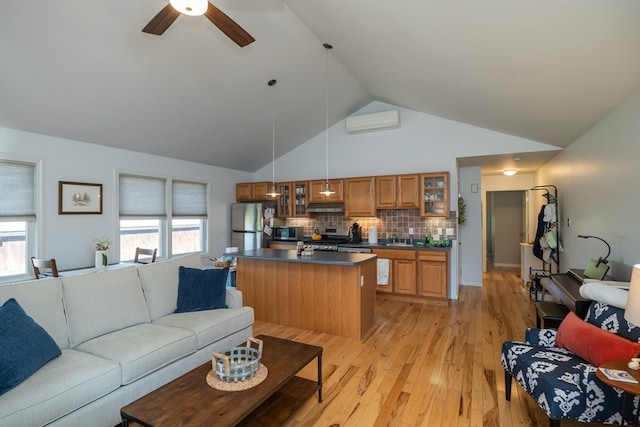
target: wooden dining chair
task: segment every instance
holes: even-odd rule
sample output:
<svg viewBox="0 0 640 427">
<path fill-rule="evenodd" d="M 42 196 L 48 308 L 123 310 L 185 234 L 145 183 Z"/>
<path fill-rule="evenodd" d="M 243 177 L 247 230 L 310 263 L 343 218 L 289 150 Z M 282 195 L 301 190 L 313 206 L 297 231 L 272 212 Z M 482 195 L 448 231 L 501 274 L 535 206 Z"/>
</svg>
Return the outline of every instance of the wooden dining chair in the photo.
<svg viewBox="0 0 640 427">
<path fill-rule="evenodd" d="M 31 257 L 32 266 L 37 280 L 42 277 L 59 277 L 57 266 L 55 259 L 47 259 L 49 260 L 41 259 L 36 259 L 35 257 Z"/>
<path fill-rule="evenodd" d="M 135 252 L 134 263 L 139 263 L 143 264 L 154 263 L 156 259 L 157 253 L 157 248 L 153 249 L 150 249 L 137 247 Z M 151 258 L 144 258 L 140 259 L 140 255 L 147 256 Z"/>
</svg>

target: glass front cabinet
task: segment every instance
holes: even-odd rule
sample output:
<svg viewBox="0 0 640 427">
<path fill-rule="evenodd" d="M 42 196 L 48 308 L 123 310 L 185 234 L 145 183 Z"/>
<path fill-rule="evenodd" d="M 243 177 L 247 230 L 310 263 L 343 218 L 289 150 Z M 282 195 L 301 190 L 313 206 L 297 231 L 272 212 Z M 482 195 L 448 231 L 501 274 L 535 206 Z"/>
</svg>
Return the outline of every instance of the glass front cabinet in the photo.
<svg viewBox="0 0 640 427">
<path fill-rule="evenodd" d="M 306 209 L 307 205 L 307 182 L 296 182 L 292 183 L 279 183 L 277 187 L 280 194 L 277 198 L 277 214 L 278 218 L 304 217 L 308 216 Z"/>
<path fill-rule="evenodd" d="M 439 173 L 420 174 L 420 212 L 422 217 L 449 217 L 449 172 L 437 172 Z"/>
</svg>

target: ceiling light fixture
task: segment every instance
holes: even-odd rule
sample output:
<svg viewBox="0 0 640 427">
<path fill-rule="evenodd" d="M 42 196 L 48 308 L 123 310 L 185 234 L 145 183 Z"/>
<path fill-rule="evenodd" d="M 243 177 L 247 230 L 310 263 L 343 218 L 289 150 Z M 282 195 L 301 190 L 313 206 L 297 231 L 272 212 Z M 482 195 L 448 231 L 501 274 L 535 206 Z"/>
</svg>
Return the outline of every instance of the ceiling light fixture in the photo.
<svg viewBox="0 0 640 427">
<path fill-rule="evenodd" d="M 503 174 L 507 176 L 512 176 L 516 174 L 516 170 L 514 169 L 505 169 L 504 171 L 503 169 Z"/>
<path fill-rule="evenodd" d="M 280 195 L 276 188 L 275 175 L 275 96 L 272 96 L 272 184 L 270 192 L 267 193 L 268 196 L 273 197 Z M 274 78 L 268 82 L 268 87 L 274 87 L 277 82 Z"/>
<path fill-rule="evenodd" d="M 202 15 L 207 11 L 208 7 L 208 0 L 170 0 L 169 2 L 173 8 L 180 12 L 180 13 L 192 16 L 198 16 Z"/>
<path fill-rule="evenodd" d="M 328 180 L 329 172 L 329 124 L 328 101 L 328 73 L 329 51 L 333 46 L 327 43 L 324 43 L 323 46 L 325 49 L 325 89 L 324 87 L 325 95 L 325 140 L 326 162 L 326 174 L 325 185 L 324 190 L 319 193 L 325 196 L 329 196 L 336 193 L 331 188 Z"/>
</svg>

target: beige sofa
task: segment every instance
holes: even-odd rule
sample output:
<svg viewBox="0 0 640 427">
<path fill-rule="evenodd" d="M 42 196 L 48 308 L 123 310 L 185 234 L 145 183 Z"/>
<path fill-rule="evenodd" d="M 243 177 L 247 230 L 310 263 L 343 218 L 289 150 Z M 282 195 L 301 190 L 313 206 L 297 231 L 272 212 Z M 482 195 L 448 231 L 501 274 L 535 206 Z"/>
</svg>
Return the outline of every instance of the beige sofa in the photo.
<svg viewBox="0 0 640 427">
<path fill-rule="evenodd" d="M 202 268 L 202 260 L 196 254 L 151 264 L 59 278 L 43 279 L 0 286 L 0 305 L 14 297 L 26 313 L 48 332 L 62 351 L 61 355 L 47 363 L 19 385 L 0 396 L 0 426 L 75 426 L 112 427 L 120 422 L 120 408 L 190 370 L 210 360 L 212 351 L 220 351 L 238 344 L 252 335 L 253 308 L 242 306 L 242 294 L 234 289 L 227 289 L 226 302 L 229 308 L 182 313 L 174 313 L 177 305 L 179 266 Z"/>
</svg>

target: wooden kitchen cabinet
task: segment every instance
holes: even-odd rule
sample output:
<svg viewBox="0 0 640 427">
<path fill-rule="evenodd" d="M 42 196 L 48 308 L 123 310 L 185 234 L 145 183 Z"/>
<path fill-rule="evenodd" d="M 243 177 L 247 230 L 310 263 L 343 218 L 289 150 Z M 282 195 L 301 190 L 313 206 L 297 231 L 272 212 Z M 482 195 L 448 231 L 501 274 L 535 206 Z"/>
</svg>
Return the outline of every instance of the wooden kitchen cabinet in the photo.
<svg viewBox="0 0 640 427">
<path fill-rule="evenodd" d="M 375 188 L 375 177 L 364 177 L 362 178 L 348 178 L 344 180 L 345 192 L 345 216 L 350 218 L 371 217 L 375 217 L 376 213 Z"/>
<path fill-rule="evenodd" d="M 421 217 L 443 217 L 447 218 L 449 215 L 449 172 L 437 172 L 439 173 L 420 174 L 420 211 Z"/>
<path fill-rule="evenodd" d="M 444 251 L 418 251 L 418 287 L 417 291 L 419 296 L 426 297 L 447 298 L 448 270 L 448 252 Z"/>
<path fill-rule="evenodd" d="M 376 292 L 384 292 L 407 296 L 447 299 L 448 271 L 448 251 L 374 248 L 373 253 L 378 255 L 378 259 L 389 259 L 389 285 L 385 286 L 380 285 L 376 287 Z"/>
<path fill-rule="evenodd" d="M 236 183 L 236 202 L 249 201 L 261 201 L 273 199 L 267 195 L 269 191 L 271 184 L 270 182 L 255 182 L 251 183 Z"/>
<path fill-rule="evenodd" d="M 277 214 L 278 218 L 306 217 L 308 214 L 306 210 L 307 204 L 307 182 L 294 182 L 292 183 L 279 183 L 277 186 L 280 195 L 276 197 L 277 203 Z"/>
<path fill-rule="evenodd" d="M 419 184 L 420 176 L 416 174 L 405 175 L 381 176 L 375 177 L 376 183 L 376 207 L 379 209 L 411 208 L 416 209 L 420 207 L 419 198 Z"/>
<path fill-rule="evenodd" d="M 329 179 L 330 187 L 335 193 L 329 196 L 326 196 L 319 193 L 325 189 L 325 180 L 317 180 L 309 181 L 308 194 L 307 198 L 309 203 L 344 202 L 344 179 Z"/>
<path fill-rule="evenodd" d="M 389 259 L 389 286 L 378 286 L 377 289 L 383 291 L 392 292 L 397 294 L 410 295 L 416 295 L 416 251 L 412 250 L 404 250 L 376 248 L 372 252 L 378 255 L 378 259 Z"/>
</svg>

